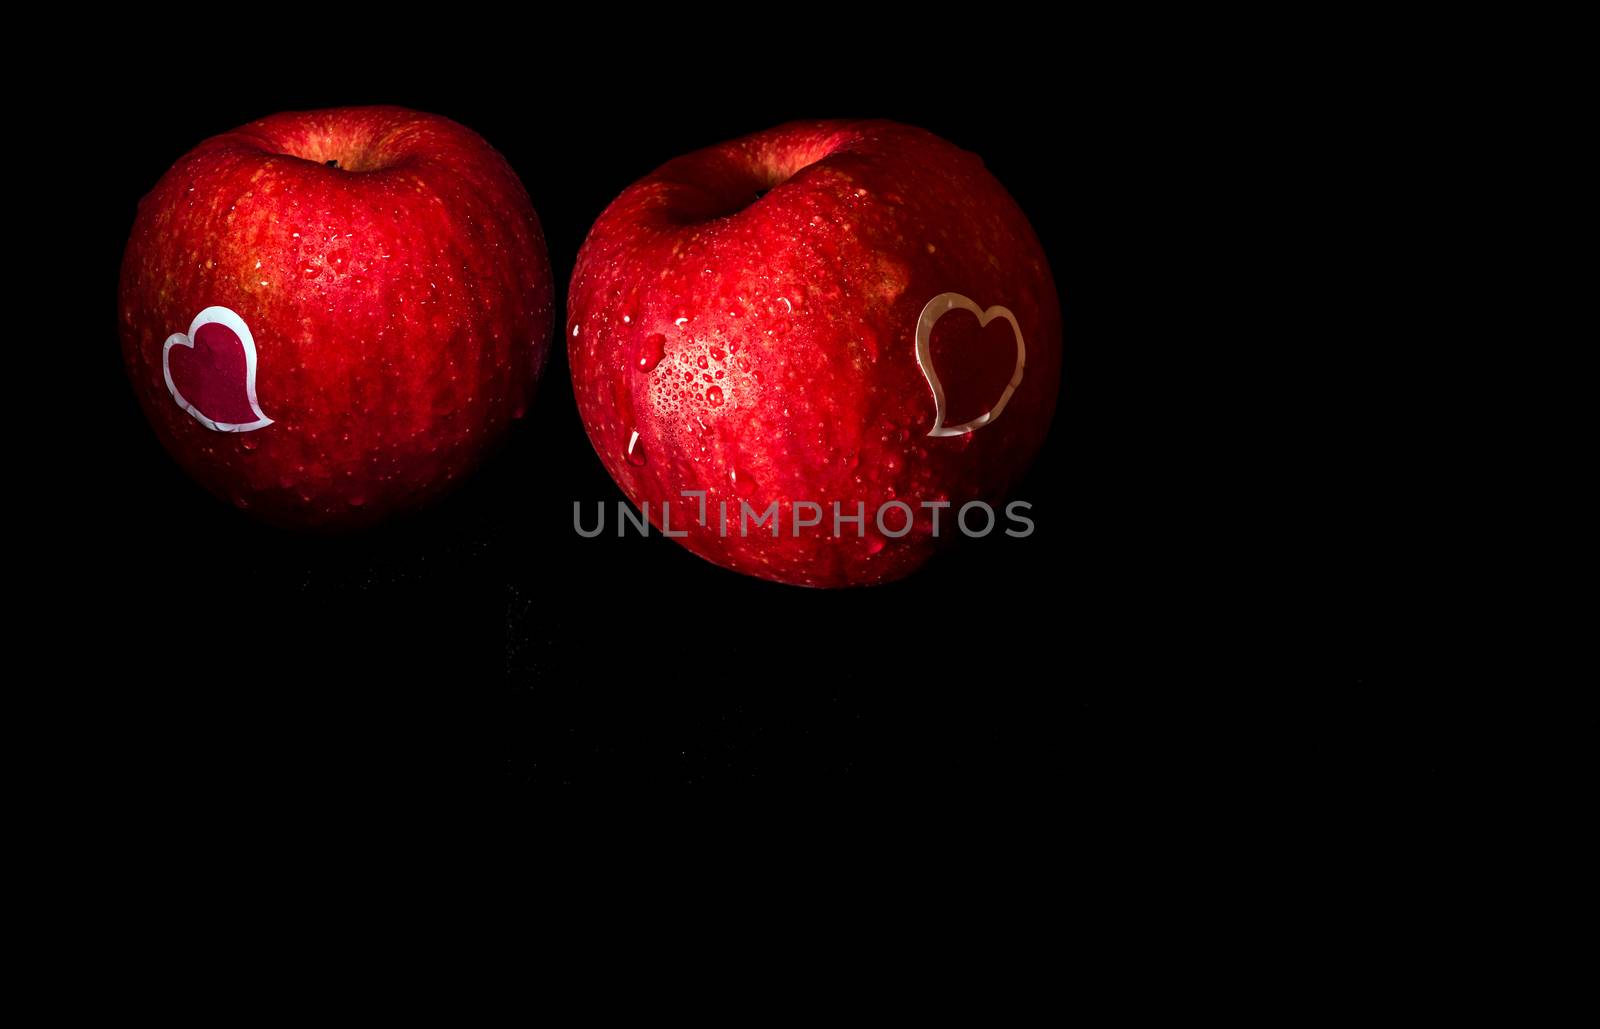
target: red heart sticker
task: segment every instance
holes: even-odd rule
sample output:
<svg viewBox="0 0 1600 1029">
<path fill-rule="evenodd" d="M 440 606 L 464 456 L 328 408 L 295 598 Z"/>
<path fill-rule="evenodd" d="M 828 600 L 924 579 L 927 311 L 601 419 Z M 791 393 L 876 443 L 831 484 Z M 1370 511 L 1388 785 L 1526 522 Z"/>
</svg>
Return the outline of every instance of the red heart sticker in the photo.
<svg viewBox="0 0 1600 1029">
<path fill-rule="evenodd" d="M 257 353 L 250 330 L 239 315 L 226 307 L 214 306 L 202 310 L 192 322 L 187 334 L 175 333 L 166 340 L 163 352 L 163 367 L 166 384 L 175 401 L 205 427 L 220 432 L 247 432 L 272 424 L 259 405 L 256 394 Z"/>
<path fill-rule="evenodd" d="M 949 292 L 936 295 L 923 307 L 915 334 L 917 361 L 933 394 L 935 402 L 935 420 L 927 436 L 938 437 L 959 436 L 990 424 L 999 417 L 1023 379 L 1026 363 L 1026 350 L 1020 326 L 1013 312 L 1004 306 L 996 305 L 985 310 L 964 295 Z M 958 425 L 945 425 L 948 412 L 946 392 L 933 363 L 931 343 L 934 326 L 945 314 L 960 310 L 976 315 L 979 330 L 998 317 L 1010 324 L 1015 343 L 1015 361 L 1010 378 L 998 398 L 986 412 Z"/>
</svg>

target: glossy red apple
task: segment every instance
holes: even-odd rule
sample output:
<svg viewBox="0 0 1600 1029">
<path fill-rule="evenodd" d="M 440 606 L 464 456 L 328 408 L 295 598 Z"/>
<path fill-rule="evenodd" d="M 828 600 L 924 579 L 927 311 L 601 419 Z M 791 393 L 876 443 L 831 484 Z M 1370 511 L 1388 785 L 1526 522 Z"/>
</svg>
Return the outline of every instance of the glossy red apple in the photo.
<svg viewBox="0 0 1600 1029">
<path fill-rule="evenodd" d="M 276 524 L 332 528 L 364 524 L 432 499 L 466 474 L 528 405 L 545 360 L 553 327 L 551 274 L 540 224 L 522 184 L 505 160 L 475 133 L 445 118 L 391 106 L 277 114 L 205 141 L 178 161 L 141 203 L 122 266 L 118 314 L 124 360 L 142 407 L 164 446 L 192 476 L 215 494 Z"/>
<path fill-rule="evenodd" d="M 889 580 L 912 572 L 952 535 L 962 506 L 981 501 L 1006 525 L 1001 499 L 1029 466 L 1049 428 L 1060 381 L 1061 333 L 1058 299 L 1044 254 L 1023 212 L 977 157 L 917 128 L 876 121 L 794 123 L 679 157 L 629 188 L 599 217 L 579 255 L 569 293 L 567 341 L 579 409 L 597 454 L 631 501 L 691 550 L 727 568 L 787 583 L 841 587 Z M 759 520 L 776 502 L 778 532 Z M 975 535 L 986 521 L 977 509 L 967 523 Z"/>
</svg>

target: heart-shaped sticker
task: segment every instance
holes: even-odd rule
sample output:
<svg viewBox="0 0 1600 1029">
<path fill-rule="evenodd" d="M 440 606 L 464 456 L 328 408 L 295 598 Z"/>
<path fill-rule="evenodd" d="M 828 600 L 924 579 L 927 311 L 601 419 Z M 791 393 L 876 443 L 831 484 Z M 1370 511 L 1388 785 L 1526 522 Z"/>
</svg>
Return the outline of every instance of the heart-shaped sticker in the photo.
<svg viewBox="0 0 1600 1029">
<path fill-rule="evenodd" d="M 915 335 L 917 361 L 934 395 L 936 407 L 934 424 L 926 435 L 936 437 L 959 436 L 989 424 L 998 418 L 1023 378 L 1025 366 L 1025 345 L 1020 327 L 1015 316 L 1008 308 L 997 305 L 984 310 L 960 293 L 948 292 L 935 296 L 922 308 Z M 934 326 L 940 318 L 953 310 L 967 310 L 977 317 L 980 329 L 996 317 L 1002 317 L 1010 323 L 1015 337 L 1016 349 L 1015 367 L 1011 379 L 996 403 L 985 414 L 956 426 L 945 426 L 946 406 L 945 390 L 934 368 L 931 352 L 931 339 Z"/>
<path fill-rule="evenodd" d="M 263 413 L 256 396 L 257 354 L 252 334 L 242 318 L 227 307 L 213 306 L 198 312 L 186 333 L 174 333 L 165 342 L 163 353 L 164 380 L 175 402 L 208 429 L 223 432 L 244 432 L 262 428 L 274 422 Z"/>
</svg>

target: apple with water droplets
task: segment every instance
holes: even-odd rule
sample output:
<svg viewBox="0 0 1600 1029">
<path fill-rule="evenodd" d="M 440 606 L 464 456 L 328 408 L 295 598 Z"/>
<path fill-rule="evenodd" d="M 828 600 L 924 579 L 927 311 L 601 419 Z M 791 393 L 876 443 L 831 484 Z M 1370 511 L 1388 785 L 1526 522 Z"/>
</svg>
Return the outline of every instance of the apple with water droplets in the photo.
<svg viewBox="0 0 1600 1029">
<path fill-rule="evenodd" d="M 218 496 L 275 524 L 335 529 L 364 525 L 428 502 L 468 474 L 531 401 L 553 334 L 553 285 L 541 226 L 522 184 L 505 159 L 476 133 L 445 118 L 390 106 L 276 114 L 207 140 L 182 157 L 141 202 L 123 261 L 119 295 L 120 334 L 125 364 L 143 410 L 163 445 L 189 474 Z"/>
<path fill-rule="evenodd" d="M 578 257 L 569 292 L 566 337 L 578 407 L 594 448 L 630 501 L 692 552 L 735 571 L 787 583 L 833 588 L 884 582 L 913 572 L 954 536 L 961 511 L 976 504 L 960 531 L 982 535 L 990 512 L 1006 525 L 1005 499 L 1039 451 L 1053 416 L 1061 374 L 1061 323 L 1057 294 L 1043 250 L 1022 210 L 977 157 L 923 130 L 885 121 L 819 121 L 785 125 L 676 158 L 629 188 L 597 219 Z"/>
</svg>

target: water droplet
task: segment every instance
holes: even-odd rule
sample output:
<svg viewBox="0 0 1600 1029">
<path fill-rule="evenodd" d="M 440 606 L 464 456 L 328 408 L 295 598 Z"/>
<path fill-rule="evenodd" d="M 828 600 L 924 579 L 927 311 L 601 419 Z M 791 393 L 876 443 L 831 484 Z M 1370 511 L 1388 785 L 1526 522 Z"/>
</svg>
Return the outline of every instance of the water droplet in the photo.
<svg viewBox="0 0 1600 1029">
<path fill-rule="evenodd" d="M 875 555 L 881 552 L 885 546 L 885 541 L 882 537 L 875 534 L 868 535 L 868 540 L 866 548 L 869 555 Z"/>
<path fill-rule="evenodd" d="M 625 455 L 625 459 L 628 464 L 638 467 L 646 465 L 646 456 L 644 447 L 641 441 L 639 432 L 635 429 L 630 436 Z"/>
<path fill-rule="evenodd" d="M 646 337 L 640 344 L 635 364 L 636 368 L 641 372 L 648 373 L 654 370 L 664 357 L 664 349 L 666 340 L 664 335 L 657 333 Z"/>
<path fill-rule="evenodd" d="M 353 507 L 362 507 L 366 502 L 366 497 L 359 495 L 354 495 L 348 498 L 349 505 Z"/>
<path fill-rule="evenodd" d="M 256 450 L 259 444 L 257 440 L 252 435 L 245 435 L 241 442 L 242 447 L 247 451 L 252 451 Z"/>
<path fill-rule="evenodd" d="M 712 406 L 720 406 L 724 400 L 723 392 L 720 386 L 712 385 L 706 392 L 706 400 Z"/>
</svg>

